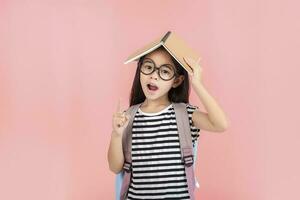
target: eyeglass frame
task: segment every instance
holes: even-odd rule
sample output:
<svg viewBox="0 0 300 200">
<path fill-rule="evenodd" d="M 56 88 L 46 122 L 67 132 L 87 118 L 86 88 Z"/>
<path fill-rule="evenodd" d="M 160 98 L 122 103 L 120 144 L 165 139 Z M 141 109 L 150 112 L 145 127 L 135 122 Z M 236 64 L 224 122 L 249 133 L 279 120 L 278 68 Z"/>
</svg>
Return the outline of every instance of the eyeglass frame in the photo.
<svg viewBox="0 0 300 200">
<path fill-rule="evenodd" d="M 140 71 L 140 72 L 144 74 L 145 75 L 149 75 L 153 74 L 157 69 L 158 73 L 158 74 L 161 79 L 165 81 L 168 81 L 179 75 L 178 72 L 178 71 L 175 66 L 174 66 L 170 64 L 166 64 L 160 65 L 158 68 L 154 61 L 150 58 L 146 58 L 141 62 Z M 163 79 L 160 74 L 160 68 L 163 66 L 170 66 L 172 67 L 174 71 L 174 75 L 169 79 Z M 152 72 L 148 74 L 144 73 L 141 69 L 145 59 L 148 60 L 152 61 L 150 62 L 154 64 L 154 67 Z"/>
</svg>

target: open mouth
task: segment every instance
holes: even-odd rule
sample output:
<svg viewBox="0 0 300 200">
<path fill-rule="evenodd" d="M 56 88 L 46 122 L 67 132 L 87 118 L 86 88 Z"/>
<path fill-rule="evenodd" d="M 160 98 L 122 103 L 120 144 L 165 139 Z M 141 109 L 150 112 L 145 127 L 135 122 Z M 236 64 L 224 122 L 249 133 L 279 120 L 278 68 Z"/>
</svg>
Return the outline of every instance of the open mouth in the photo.
<svg viewBox="0 0 300 200">
<path fill-rule="evenodd" d="M 158 90 L 158 87 L 155 85 L 151 83 L 149 84 L 147 84 L 147 88 L 152 91 L 154 91 Z"/>
</svg>

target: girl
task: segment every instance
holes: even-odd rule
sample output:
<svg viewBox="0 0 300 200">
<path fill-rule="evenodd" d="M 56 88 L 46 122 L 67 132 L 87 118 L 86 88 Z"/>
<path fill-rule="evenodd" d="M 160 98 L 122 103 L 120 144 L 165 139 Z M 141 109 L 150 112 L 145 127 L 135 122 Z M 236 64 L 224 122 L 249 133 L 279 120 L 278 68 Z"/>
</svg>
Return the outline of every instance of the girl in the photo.
<svg viewBox="0 0 300 200">
<path fill-rule="evenodd" d="M 131 92 L 130 102 L 130 106 L 140 103 L 142 103 L 134 117 L 132 129 L 132 177 L 128 191 L 127 199 L 190 199 L 187 187 L 184 166 L 181 159 L 181 155 L 174 109 L 171 102 L 182 102 L 186 104 L 186 108 L 188 112 L 190 123 L 193 144 L 198 138 L 200 129 L 215 132 L 222 132 L 226 130 L 228 123 L 224 113 L 215 100 L 209 94 L 203 85 L 201 79 L 201 68 L 199 64 L 191 59 L 185 58 L 185 62 L 193 69 L 193 73 L 189 74 L 162 46 L 140 58 L 138 64 Z M 122 169 L 124 161 L 122 146 L 122 135 L 125 128 L 127 127 L 130 116 L 126 115 L 119 106 L 113 117 L 113 129 L 108 154 L 109 169 L 115 173 L 119 173 Z M 194 90 L 199 98 L 203 103 L 208 113 L 200 112 L 197 106 L 189 105 L 189 81 L 191 81 Z"/>
</svg>

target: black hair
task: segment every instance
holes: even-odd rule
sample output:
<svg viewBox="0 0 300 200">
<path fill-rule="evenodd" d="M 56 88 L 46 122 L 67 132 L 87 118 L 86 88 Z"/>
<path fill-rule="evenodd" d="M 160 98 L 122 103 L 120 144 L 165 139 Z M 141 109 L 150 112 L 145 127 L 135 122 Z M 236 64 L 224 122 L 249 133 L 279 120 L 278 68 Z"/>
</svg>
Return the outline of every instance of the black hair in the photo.
<svg viewBox="0 0 300 200">
<path fill-rule="evenodd" d="M 189 96 L 190 92 L 189 81 L 188 73 L 177 61 L 172 55 L 171 57 L 172 61 L 176 68 L 178 74 L 184 76 L 184 80 L 183 81 L 180 85 L 175 88 L 171 88 L 168 93 L 168 97 L 171 102 L 178 103 L 182 102 L 185 103 L 189 103 Z M 138 60 L 136 71 L 131 90 L 131 93 L 129 101 L 130 106 L 144 102 L 146 98 L 141 86 L 140 79 L 140 69 L 144 59 L 145 58 L 147 54 L 143 56 Z M 162 46 L 155 50 L 162 50 L 167 51 Z"/>
</svg>

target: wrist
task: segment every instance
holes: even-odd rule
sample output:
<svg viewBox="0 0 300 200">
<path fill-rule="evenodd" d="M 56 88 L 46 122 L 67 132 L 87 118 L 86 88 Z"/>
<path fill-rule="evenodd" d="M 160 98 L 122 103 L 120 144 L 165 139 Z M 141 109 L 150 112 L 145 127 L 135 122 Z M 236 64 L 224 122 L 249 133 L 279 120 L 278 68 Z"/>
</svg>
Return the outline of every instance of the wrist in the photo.
<svg viewBox="0 0 300 200">
<path fill-rule="evenodd" d="M 123 135 L 121 134 L 115 130 L 112 130 L 111 136 L 114 137 L 121 137 Z"/>
<path fill-rule="evenodd" d="M 192 85 L 194 89 L 201 89 L 203 86 L 202 82 L 198 80 L 196 81 L 194 81 Z"/>
</svg>

